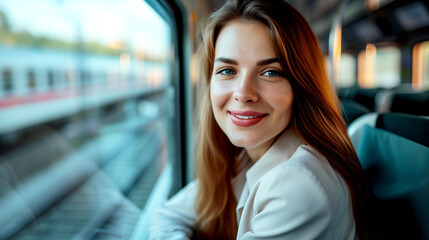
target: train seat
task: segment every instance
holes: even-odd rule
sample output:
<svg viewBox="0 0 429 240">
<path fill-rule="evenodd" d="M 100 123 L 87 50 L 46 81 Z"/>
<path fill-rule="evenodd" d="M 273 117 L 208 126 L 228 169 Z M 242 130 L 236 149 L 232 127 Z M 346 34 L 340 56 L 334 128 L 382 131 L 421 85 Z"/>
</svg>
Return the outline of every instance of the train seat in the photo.
<svg viewBox="0 0 429 240">
<path fill-rule="evenodd" d="M 352 99 L 355 95 L 357 90 L 360 88 L 356 86 L 351 86 L 353 87 L 339 87 L 337 90 L 337 94 L 340 100 L 348 100 Z"/>
<path fill-rule="evenodd" d="M 376 111 L 377 105 L 377 96 L 379 93 L 384 91 L 385 89 L 380 87 L 372 88 L 361 88 L 357 86 L 353 86 L 351 87 L 338 89 L 337 93 L 340 100 L 351 100 L 367 108 L 371 112 L 372 112 Z"/>
<path fill-rule="evenodd" d="M 350 138 L 355 149 L 358 149 L 359 144 L 363 128 L 363 126 L 367 126 L 366 125 L 374 127 L 376 123 L 378 115 L 380 114 L 376 113 L 369 113 L 359 117 L 351 123 L 348 127 L 348 134 Z"/>
<path fill-rule="evenodd" d="M 411 114 L 393 113 L 386 113 L 378 115 L 376 122 L 376 127 L 390 132 L 406 138 L 423 145 L 429 148 L 429 117 L 410 115 Z"/>
<path fill-rule="evenodd" d="M 352 100 L 341 100 L 342 112 L 342 116 L 347 125 L 349 125 L 357 118 L 370 112 L 370 110 L 364 106 Z"/>
<path fill-rule="evenodd" d="M 354 95 L 353 100 L 359 103 L 368 108 L 372 112 L 376 110 L 376 97 L 379 92 L 383 90 L 383 88 L 372 88 L 364 89 L 366 88 L 363 88 L 356 90 L 355 97 Z"/>
<path fill-rule="evenodd" d="M 375 108 L 376 112 L 382 113 L 389 112 L 391 111 L 392 103 L 392 99 L 395 94 L 402 93 L 414 93 L 416 92 L 413 88 L 411 84 L 399 84 L 399 85 L 392 88 L 386 89 L 384 89 L 378 92 L 375 99 L 375 104 L 376 104 Z"/>
<path fill-rule="evenodd" d="M 382 232 L 386 235 L 387 239 L 429 239 L 429 205 L 426 203 L 429 198 L 429 146 L 416 142 L 421 140 L 420 134 L 410 131 L 418 129 L 413 124 L 417 120 L 412 116 L 392 114 L 383 115 L 377 117 L 376 127 L 372 126 L 364 125 L 361 134 L 357 152 L 362 165 L 373 187 L 374 192 L 380 200 L 381 222 Z M 429 126 L 429 119 L 424 118 L 418 123 L 426 129 L 418 131 L 427 131 Z M 399 130 L 405 126 L 409 126 L 405 129 Z"/>
<path fill-rule="evenodd" d="M 429 91 L 423 91 L 425 92 L 402 93 L 394 93 L 392 97 L 391 112 L 398 112 L 411 114 L 418 115 L 424 115 L 429 116 Z"/>
</svg>

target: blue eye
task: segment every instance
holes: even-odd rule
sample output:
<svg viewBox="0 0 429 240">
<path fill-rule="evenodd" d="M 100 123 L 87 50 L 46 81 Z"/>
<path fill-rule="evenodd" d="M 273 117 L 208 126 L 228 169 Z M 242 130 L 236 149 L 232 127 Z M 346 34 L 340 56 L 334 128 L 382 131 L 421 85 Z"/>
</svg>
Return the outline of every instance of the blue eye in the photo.
<svg viewBox="0 0 429 240">
<path fill-rule="evenodd" d="M 262 74 L 266 76 L 273 77 L 280 76 L 281 75 L 280 72 L 274 70 L 270 70 L 265 72 Z"/>
<path fill-rule="evenodd" d="M 230 75 L 235 74 L 235 71 L 231 69 L 223 69 L 218 72 L 219 73 L 225 75 Z"/>
</svg>

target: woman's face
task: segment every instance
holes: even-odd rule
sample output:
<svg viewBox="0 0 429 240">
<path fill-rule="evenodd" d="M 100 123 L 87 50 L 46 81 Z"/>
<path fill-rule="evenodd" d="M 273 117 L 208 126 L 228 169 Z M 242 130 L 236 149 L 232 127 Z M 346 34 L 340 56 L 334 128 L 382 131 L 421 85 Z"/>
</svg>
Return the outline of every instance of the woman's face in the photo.
<svg viewBox="0 0 429 240">
<path fill-rule="evenodd" d="M 217 39 L 215 49 L 215 59 L 210 86 L 210 95 L 214 114 L 216 121 L 234 145 L 245 148 L 252 160 L 257 161 L 269 148 L 278 134 L 282 132 L 290 122 L 292 111 L 293 91 L 289 82 L 284 76 L 281 66 L 275 52 L 273 41 L 266 26 L 256 21 L 245 21 L 235 20 L 223 27 Z"/>
</svg>

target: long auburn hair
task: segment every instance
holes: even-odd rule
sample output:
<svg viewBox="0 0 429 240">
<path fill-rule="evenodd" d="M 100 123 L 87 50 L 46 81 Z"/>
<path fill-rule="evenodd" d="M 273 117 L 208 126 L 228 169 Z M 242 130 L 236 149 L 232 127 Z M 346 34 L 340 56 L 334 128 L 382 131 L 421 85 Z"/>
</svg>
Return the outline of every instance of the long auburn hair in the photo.
<svg viewBox="0 0 429 240">
<path fill-rule="evenodd" d="M 330 86 L 325 67 L 324 59 L 316 38 L 309 25 L 301 14 L 286 2 L 282 0 L 230 0 L 212 14 L 209 20 L 204 37 L 204 54 L 205 80 L 203 84 L 204 89 L 201 96 L 199 125 L 196 152 L 196 176 L 198 180 L 198 189 L 196 201 L 197 221 L 197 233 L 199 237 L 206 239 L 236 239 L 237 227 L 235 208 L 237 203 L 232 188 L 231 181 L 235 174 L 234 160 L 240 149 L 233 145 L 217 124 L 212 111 L 209 86 L 213 68 L 216 40 L 222 28 L 229 22 L 234 20 L 255 21 L 261 22 L 267 26 L 273 39 L 276 53 L 285 75 L 292 87 L 294 96 L 292 117 L 290 125 L 299 138 L 322 154 L 330 164 L 344 179 L 348 186 L 352 202 L 357 234 L 360 240 L 376 238 L 369 214 L 371 210 L 370 206 L 374 196 L 347 133 L 347 129 L 342 119 L 337 98 Z"/>
</svg>

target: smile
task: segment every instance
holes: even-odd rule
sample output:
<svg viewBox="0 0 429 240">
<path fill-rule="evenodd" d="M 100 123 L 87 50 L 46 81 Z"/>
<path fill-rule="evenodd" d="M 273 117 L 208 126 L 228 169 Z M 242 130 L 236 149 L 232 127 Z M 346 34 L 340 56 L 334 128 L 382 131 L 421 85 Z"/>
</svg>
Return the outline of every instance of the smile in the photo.
<svg viewBox="0 0 429 240">
<path fill-rule="evenodd" d="M 257 124 L 267 116 L 267 114 L 257 112 L 249 111 L 244 112 L 242 111 L 230 111 L 229 113 L 228 111 L 231 121 L 236 125 L 242 127 L 249 127 Z"/>
<path fill-rule="evenodd" d="M 261 116 L 251 116 L 237 115 L 233 115 L 236 117 L 240 119 L 251 119 L 256 118 Z"/>
</svg>

